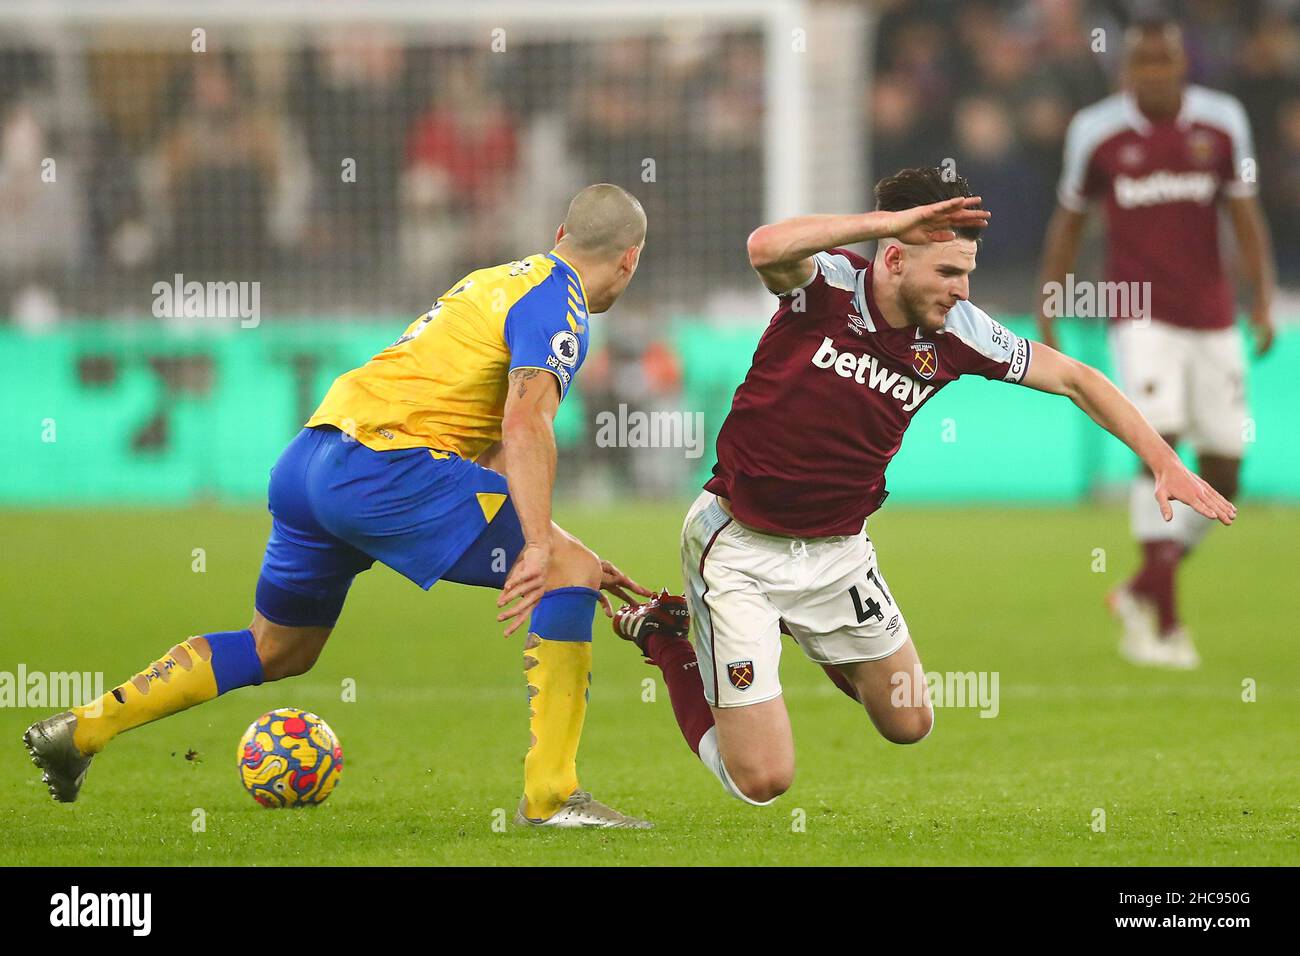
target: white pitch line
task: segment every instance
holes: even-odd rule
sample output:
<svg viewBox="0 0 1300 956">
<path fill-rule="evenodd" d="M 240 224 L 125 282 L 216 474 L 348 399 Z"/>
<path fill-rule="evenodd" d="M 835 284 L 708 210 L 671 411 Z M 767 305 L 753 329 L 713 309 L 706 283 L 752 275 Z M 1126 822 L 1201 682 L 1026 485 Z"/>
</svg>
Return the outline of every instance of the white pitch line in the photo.
<svg viewBox="0 0 1300 956">
<path fill-rule="evenodd" d="M 1219 699 L 1227 703 L 1240 702 L 1241 689 L 1237 684 L 1214 685 L 1182 685 L 1172 684 L 1147 686 L 1125 685 L 1090 686 L 1064 685 L 1010 685 L 1003 676 L 999 688 L 999 697 L 1029 699 L 1050 697 L 1073 700 L 1102 698 L 1116 700 L 1151 698 Z M 526 692 L 522 682 L 518 688 L 449 686 L 433 687 L 399 687 L 359 682 L 356 691 L 358 703 L 373 700 L 388 702 L 422 702 L 526 700 Z M 289 682 L 275 688 L 280 696 L 290 699 L 296 694 L 316 696 L 340 696 L 339 684 Z M 828 682 L 824 684 L 784 686 L 786 696 L 794 699 L 840 697 L 843 693 Z M 1264 701 L 1275 699 L 1300 700 L 1300 687 L 1264 687 L 1257 689 L 1258 698 Z M 605 681 L 595 691 L 599 699 L 607 701 L 619 694 L 619 686 Z M 641 703 L 642 685 L 638 682 L 625 684 L 625 699 Z M 668 703 L 667 691 L 662 689 L 662 703 Z"/>
</svg>

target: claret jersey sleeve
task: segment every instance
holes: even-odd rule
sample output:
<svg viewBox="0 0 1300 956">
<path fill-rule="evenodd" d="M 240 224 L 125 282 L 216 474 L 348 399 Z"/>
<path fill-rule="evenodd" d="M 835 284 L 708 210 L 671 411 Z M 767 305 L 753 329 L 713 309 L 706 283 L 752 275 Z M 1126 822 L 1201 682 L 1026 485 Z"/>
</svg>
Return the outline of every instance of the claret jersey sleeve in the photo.
<svg viewBox="0 0 1300 956">
<path fill-rule="evenodd" d="M 864 310 L 864 272 L 869 262 L 857 253 L 844 249 L 834 248 L 811 256 L 815 270 L 803 285 L 782 293 L 777 293 L 779 304 L 770 324 L 797 322 L 803 318 L 820 314 L 837 308 L 842 300 L 849 299 L 849 310 L 860 317 L 867 314 Z"/>
<path fill-rule="evenodd" d="M 868 261 L 858 254 L 847 249 L 833 248 L 813 255 L 814 272 L 803 285 L 779 294 L 780 299 L 816 296 L 824 294 L 827 290 L 836 289 L 856 294 L 859 288 L 859 276 Z"/>
<path fill-rule="evenodd" d="M 1057 189 L 1057 197 L 1062 206 L 1075 212 L 1085 212 L 1089 200 L 1095 198 L 1103 191 L 1105 184 L 1093 160 L 1099 145 L 1124 121 L 1117 108 L 1108 104 L 1103 111 L 1095 107 L 1081 111 L 1073 117 L 1066 131 L 1061 175 Z"/>
</svg>

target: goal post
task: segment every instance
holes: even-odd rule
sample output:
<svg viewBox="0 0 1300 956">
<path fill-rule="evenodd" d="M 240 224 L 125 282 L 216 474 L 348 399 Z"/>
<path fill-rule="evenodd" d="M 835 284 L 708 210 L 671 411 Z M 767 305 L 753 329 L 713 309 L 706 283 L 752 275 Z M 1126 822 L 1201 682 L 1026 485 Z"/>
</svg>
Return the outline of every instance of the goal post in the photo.
<svg viewBox="0 0 1300 956">
<path fill-rule="evenodd" d="M 0 275 L 0 292 L 15 294 L 36 281 L 66 314 L 138 314 L 143 301 L 133 272 L 166 277 L 182 266 L 259 274 L 277 311 L 356 314 L 408 313 L 413 289 L 431 289 L 467 262 L 545 246 L 568 194 L 593 176 L 607 176 L 642 197 L 653 217 L 644 270 L 628 300 L 695 310 L 715 292 L 744 289 L 743 239 L 760 222 L 805 212 L 859 209 L 864 203 L 869 16 L 858 5 L 786 0 L 622 0 L 616 3 L 521 0 L 301 4 L 284 0 L 228 0 L 222 3 L 86 0 L 0 7 L 0 104 L 8 118 L 25 109 L 69 187 L 50 209 L 83 231 L 24 274 Z"/>
</svg>

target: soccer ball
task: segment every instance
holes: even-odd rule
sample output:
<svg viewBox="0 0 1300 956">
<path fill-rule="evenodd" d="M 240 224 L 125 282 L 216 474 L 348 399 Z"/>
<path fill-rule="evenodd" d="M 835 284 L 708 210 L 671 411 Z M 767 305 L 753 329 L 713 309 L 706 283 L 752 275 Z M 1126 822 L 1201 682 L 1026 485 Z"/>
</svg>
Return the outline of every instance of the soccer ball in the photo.
<svg viewBox="0 0 1300 956">
<path fill-rule="evenodd" d="M 294 807 L 318 804 L 324 801 L 336 785 L 341 774 L 343 755 L 337 737 L 328 725 L 315 714 L 296 708 L 280 708 L 265 714 L 248 727 L 240 742 L 237 756 L 241 784 L 258 803 L 267 808 Z"/>
</svg>

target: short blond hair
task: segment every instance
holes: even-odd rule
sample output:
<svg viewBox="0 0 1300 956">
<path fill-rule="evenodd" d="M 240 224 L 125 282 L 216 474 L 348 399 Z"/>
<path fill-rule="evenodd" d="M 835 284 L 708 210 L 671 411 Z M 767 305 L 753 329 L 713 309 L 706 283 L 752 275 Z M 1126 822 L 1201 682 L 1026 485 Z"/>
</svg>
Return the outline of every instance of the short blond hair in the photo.
<svg viewBox="0 0 1300 956">
<path fill-rule="evenodd" d="M 564 222 L 564 240 L 579 252 L 596 256 L 613 256 L 642 243 L 646 234 L 647 220 L 642 204 L 631 194 L 615 184 L 601 183 L 585 187 L 571 200 Z"/>
</svg>

